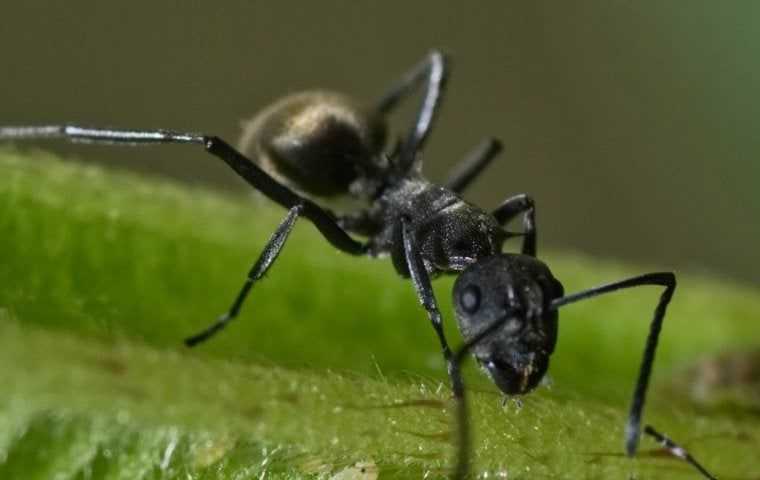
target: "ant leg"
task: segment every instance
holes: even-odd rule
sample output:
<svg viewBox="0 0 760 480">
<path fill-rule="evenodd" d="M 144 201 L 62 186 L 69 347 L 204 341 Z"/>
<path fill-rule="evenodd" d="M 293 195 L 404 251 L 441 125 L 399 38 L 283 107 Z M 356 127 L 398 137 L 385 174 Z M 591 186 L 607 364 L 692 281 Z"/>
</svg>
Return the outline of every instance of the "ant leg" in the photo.
<svg viewBox="0 0 760 480">
<path fill-rule="evenodd" d="M 232 320 L 236 317 L 255 282 L 261 279 L 278 256 L 302 210 L 301 206 L 292 207 L 287 216 L 275 231 L 249 272 L 246 280 L 230 308 L 227 312 L 219 317 L 217 321 L 201 332 L 185 339 L 185 343 L 188 347 L 192 347 L 208 339 L 221 330 Z"/>
<path fill-rule="evenodd" d="M 421 257 L 416 250 L 417 244 L 413 233 L 405 220 L 402 220 L 402 232 L 405 255 L 409 272 L 420 302 L 427 312 L 433 327 L 439 339 L 449 375 L 456 406 L 458 446 L 456 464 L 452 479 L 462 480 L 466 478 L 468 469 L 470 448 L 469 441 L 469 426 L 464 384 L 461 374 L 460 365 L 463 357 L 471 347 L 471 345 L 459 350 L 456 356 L 453 356 L 444 334 L 442 323 L 442 317 L 436 301 L 429 277 Z M 472 344 L 484 338 L 479 334 Z M 488 329 L 488 334 L 493 330 Z"/>
<path fill-rule="evenodd" d="M 452 375 L 452 354 L 444 334 L 442 323 L 442 316 L 438 307 L 429 276 L 427 272 L 422 259 L 417 250 L 417 243 L 414 234 L 409 227 L 406 221 L 402 219 L 402 231 L 404 252 L 408 269 L 419 300 L 421 304 L 426 311 L 439 340 L 442 350 L 443 355 L 447 365 L 447 370 L 450 376 Z"/>
<path fill-rule="evenodd" d="M 300 205 L 302 209 L 301 215 L 310 220 L 322 234 L 326 240 L 341 251 L 354 255 L 361 255 L 367 253 L 364 245 L 350 237 L 347 232 L 338 225 L 332 213 L 321 208 L 311 201 L 298 195 L 275 180 L 251 161 L 220 138 L 196 133 L 187 133 L 165 130 L 133 130 L 98 128 L 89 128 L 72 125 L 0 127 L 0 140 L 60 138 L 82 143 L 124 145 L 131 146 L 170 143 L 201 145 L 211 154 L 221 159 L 253 187 L 261 192 L 271 200 L 285 208 L 289 209 Z"/>
<path fill-rule="evenodd" d="M 676 287 L 676 280 L 674 274 L 670 272 L 656 272 L 642 275 L 565 296 L 552 301 L 550 308 L 554 310 L 571 303 L 623 289 L 647 285 L 657 285 L 666 287 L 662 294 L 655 310 L 638 375 L 626 428 L 626 451 L 629 456 L 633 456 L 637 449 L 641 431 L 641 418 L 645 400 L 652 367 L 655 357 L 656 349 L 665 313 Z"/>
<path fill-rule="evenodd" d="M 469 420 L 465 387 L 461 372 L 461 366 L 467 355 L 475 345 L 502 327 L 509 318 L 505 317 L 493 322 L 460 347 L 452 357 L 450 372 L 453 393 L 456 404 L 455 409 L 457 428 L 458 447 L 454 473 L 451 478 L 458 480 L 466 478 L 469 468 L 469 460 L 471 447 L 470 443 Z"/>
<path fill-rule="evenodd" d="M 457 435 L 458 443 L 455 466 L 452 478 L 457 480 L 466 478 L 469 470 L 469 461 L 471 448 L 470 439 L 469 417 L 465 387 L 461 372 L 461 365 L 467 353 L 476 342 L 468 342 L 456 352 L 451 363 L 450 375 L 452 383 L 452 390 L 455 402 L 455 410 L 457 429 Z M 478 341 L 483 337 L 479 337 Z"/>
<path fill-rule="evenodd" d="M 416 117 L 415 123 L 401 147 L 399 161 L 399 167 L 402 172 L 408 171 L 414 162 L 416 154 L 423 146 L 429 133 L 444 91 L 447 77 L 447 61 L 444 55 L 438 51 L 432 51 L 425 60 L 416 65 L 409 71 L 382 96 L 375 106 L 376 111 L 381 115 L 386 115 L 399 104 L 402 99 L 411 93 L 423 80 L 427 80 L 424 97 Z"/>
<path fill-rule="evenodd" d="M 463 192 L 469 185 L 488 165 L 502 150 L 502 144 L 498 139 L 492 138 L 488 138 L 484 140 L 459 163 L 450 174 L 444 185 L 448 189 L 458 193 Z"/>
<path fill-rule="evenodd" d="M 526 194 L 520 194 L 507 199 L 491 213 L 500 224 L 504 225 L 520 213 L 524 213 L 523 220 L 524 236 L 522 250 L 523 254 L 535 257 L 536 253 L 537 233 L 535 223 L 535 205 L 533 199 Z"/>
<path fill-rule="evenodd" d="M 706 478 L 710 480 L 717 480 L 715 476 L 714 476 L 701 465 L 689 452 L 665 435 L 655 430 L 652 426 L 646 425 L 644 428 L 644 433 L 651 436 L 665 448 L 672 455 L 683 460 L 691 465 L 701 473 Z"/>
</svg>

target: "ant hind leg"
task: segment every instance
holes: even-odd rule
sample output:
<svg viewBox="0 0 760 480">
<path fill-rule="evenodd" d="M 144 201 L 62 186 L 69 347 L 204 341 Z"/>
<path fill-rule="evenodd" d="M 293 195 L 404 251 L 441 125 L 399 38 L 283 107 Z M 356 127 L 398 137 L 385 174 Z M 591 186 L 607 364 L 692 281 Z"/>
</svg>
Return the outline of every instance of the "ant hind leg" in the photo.
<svg viewBox="0 0 760 480">
<path fill-rule="evenodd" d="M 452 353 L 445 337 L 442 322 L 442 317 L 434 294 L 429 275 L 425 268 L 423 260 L 418 251 L 418 247 L 414 234 L 409 227 L 406 221 L 402 219 L 402 226 L 403 246 L 407 265 L 411 279 L 420 302 L 426 311 L 439 340 L 449 373 L 451 375 L 452 365 Z"/>
<path fill-rule="evenodd" d="M 130 146 L 160 144 L 190 144 L 203 146 L 207 152 L 222 160 L 249 184 L 274 202 L 287 209 L 298 206 L 302 208 L 301 215 L 313 223 L 329 243 L 341 251 L 354 255 L 365 255 L 367 246 L 355 240 L 337 223 L 333 214 L 279 183 L 245 156 L 218 137 L 196 133 L 189 133 L 160 129 L 146 130 L 94 128 L 63 124 L 63 125 L 0 127 L 0 140 L 50 139 L 60 138 L 76 142 L 100 144 Z"/>
</svg>

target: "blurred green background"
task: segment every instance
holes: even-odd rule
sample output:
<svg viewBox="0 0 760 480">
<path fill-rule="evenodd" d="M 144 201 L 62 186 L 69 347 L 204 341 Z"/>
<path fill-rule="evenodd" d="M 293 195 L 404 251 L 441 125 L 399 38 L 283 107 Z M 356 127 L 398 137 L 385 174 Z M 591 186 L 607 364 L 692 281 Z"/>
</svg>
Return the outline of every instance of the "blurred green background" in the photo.
<svg viewBox="0 0 760 480">
<path fill-rule="evenodd" d="M 453 72 L 443 113 L 425 153 L 427 173 L 436 180 L 484 135 L 498 135 L 507 146 L 503 155 L 468 195 L 483 206 L 493 206 L 508 195 L 528 191 L 539 201 L 540 245 L 629 259 L 668 268 L 710 271 L 759 284 L 760 166 L 754 155 L 760 151 L 758 77 L 760 70 L 760 3 L 595 1 L 579 2 L 479 2 L 474 4 L 431 2 L 155 2 L 137 0 L 129 2 L 4 2 L 0 32 L 0 124 L 71 122 L 129 127 L 158 127 L 211 132 L 232 140 L 238 137 L 240 121 L 284 93 L 312 87 L 332 88 L 373 100 L 386 85 L 434 46 L 452 54 Z M 176 146 L 137 150 L 55 144 L 49 147 L 87 160 L 104 159 L 121 167 L 172 175 L 188 181 L 241 190 L 246 187 L 226 167 L 200 151 Z"/>
</svg>

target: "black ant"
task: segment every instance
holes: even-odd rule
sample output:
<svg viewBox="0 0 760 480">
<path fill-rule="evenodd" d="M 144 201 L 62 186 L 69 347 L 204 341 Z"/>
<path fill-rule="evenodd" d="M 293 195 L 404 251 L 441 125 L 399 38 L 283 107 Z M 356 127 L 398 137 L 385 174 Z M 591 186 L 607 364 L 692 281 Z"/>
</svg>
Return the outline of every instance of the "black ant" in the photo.
<svg viewBox="0 0 760 480">
<path fill-rule="evenodd" d="M 207 340 L 237 316 L 248 293 L 277 258 L 299 216 L 310 220 L 330 244 L 349 255 L 390 256 L 399 275 L 410 278 L 438 337 L 458 406 L 459 450 L 453 478 L 464 478 L 468 472 L 469 440 L 464 386 L 460 374 L 460 364 L 467 352 L 471 352 L 506 396 L 529 393 L 543 377 L 557 338 L 557 309 L 561 306 L 610 291 L 642 285 L 662 285 L 666 288 L 655 313 L 635 390 L 626 435 L 627 454 L 635 454 L 640 434 L 640 420 L 661 323 L 675 287 L 675 277 L 668 273 L 649 274 L 563 297 L 563 287 L 536 258 L 535 206 L 531 198 L 524 194 L 510 197 L 490 213 L 462 200 L 459 195 L 502 149 L 498 141 L 489 138 L 467 156 L 442 187 L 422 177 L 420 154 L 436 117 L 448 75 L 445 56 L 434 51 L 397 81 L 375 104 L 365 108 L 344 95 L 328 92 L 309 92 L 291 95 L 263 110 L 247 125 L 239 151 L 215 136 L 166 130 L 129 130 L 68 125 L 0 127 L 0 139 L 62 138 L 85 143 L 136 145 L 164 143 L 198 144 L 226 163 L 250 185 L 289 212 L 269 240 L 228 311 L 205 330 L 184 340 L 189 347 Z M 459 327 L 467 343 L 453 355 L 444 335 L 441 316 L 430 280 L 440 273 L 461 273 L 453 289 Z M 387 132 L 385 117 L 406 97 L 423 85 L 424 95 L 410 131 L 389 154 L 385 152 Z M 314 202 L 348 196 L 362 204 L 362 208 L 340 215 Z M 522 236 L 522 254 L 501 254 L 504 242 L 514 236 Z M 523 218 L 523 233 L 510 233 L 503 226 L 521 214 Z M 350 234 L 366 237 L 366 243 L 354 239 Z M 696 462 L 688 461 L 712 479 Z"/>
</svg>

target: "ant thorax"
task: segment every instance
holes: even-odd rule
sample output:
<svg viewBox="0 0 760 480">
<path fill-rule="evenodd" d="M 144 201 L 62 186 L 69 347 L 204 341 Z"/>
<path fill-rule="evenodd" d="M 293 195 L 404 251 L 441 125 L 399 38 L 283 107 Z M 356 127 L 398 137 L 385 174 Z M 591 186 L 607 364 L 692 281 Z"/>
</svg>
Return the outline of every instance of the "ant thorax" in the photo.
<svg viewBox="0 0 760 480">
<path fill-rule="evenodd" d="M 383 226 L 370 239 L 370 252 L 374 255 L 390 254 L 396 270 L 403 276 L 409 276 L 402 233 L 402 222 L 406 223 L 408 229 L 412 233 L 428 274 L 458 272 L 480 259 L 499 253 L 507 236 L 494 217 L 476 206 L 465 201 L 455 193 L 443 187 L 431 183 L 420 176 L 410 176 L 401 179 L 386 188 L 376 202 L 372 214 L 375 225 Z"/>
</svg>

